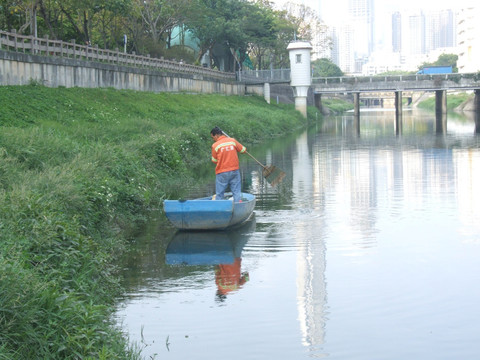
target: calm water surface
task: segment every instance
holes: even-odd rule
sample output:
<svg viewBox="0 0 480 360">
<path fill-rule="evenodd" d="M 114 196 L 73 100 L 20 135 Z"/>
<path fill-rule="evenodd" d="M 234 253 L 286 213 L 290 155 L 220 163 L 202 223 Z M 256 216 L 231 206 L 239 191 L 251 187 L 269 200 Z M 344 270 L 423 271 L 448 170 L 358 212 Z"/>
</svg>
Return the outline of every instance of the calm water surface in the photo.
<svg viewBox="0 0 480 360">
<path fill-rule="evenodd" d="M 210 233 L 178 233 L 161 218 L 151 222 L 124 263 L 126 293 L 119 303 L 117 317 L 131 340 L 142 348 L 146 359 L 299 359 L 318 358 L 363 360 L 386 359 L 480 359 L 480 138 L 474 134 L 474 122 L 462 116 L 449 115 L 447 129 L 437 132 L 433 114 L 404 111 L 403 134 L 395 135 L 393 112 L 366 112 L 361 114 L 360 136 L 354 129 L 352 116 L 330 117 L 325 124 L 283 141 L 252 150 L 261 160 L 275 165 L 287 172 L 286 180 L 277 188 L 270 187 L 260 176 L 258 166 L 251 160 L 242 163 L 245 190 L 258 196 L 255 217 L 237 231 Z M 209 187 L 189 190 L 191 194 L 206 195 L 214 189 Z"/>
</svg>

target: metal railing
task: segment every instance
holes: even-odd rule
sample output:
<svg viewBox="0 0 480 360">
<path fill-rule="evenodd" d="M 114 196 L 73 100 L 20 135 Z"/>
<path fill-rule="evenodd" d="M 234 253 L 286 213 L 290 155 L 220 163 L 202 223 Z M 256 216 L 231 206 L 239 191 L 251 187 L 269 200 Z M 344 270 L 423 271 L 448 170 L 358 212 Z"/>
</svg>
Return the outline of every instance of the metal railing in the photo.
<svg viewBox="0 0 480 360">
<path fill-rule="evenodd" d="M 74 40 L 67 42 L 45 38 L 37 38 L 33 36 L 20 35 L 15 32 L 6 32 L 0 30 L 0 50 L 19 52 L 29 54 L 92 61 L 117 65 L 132 67 L 147 68 L 160 71 L 192 74 L 200 76 L 206 76 L 224 80 L 235 81 L 235 73 L 229 73 L 207 68 L 161 58 L 155 58 L 121 52 L 116 49 L 115 51 L 99 48 L 98 45 L 94 46 L 76 44 Z"/>
<path fill-rule="evenodd" d="M 480 73 L 452 73 L 448 74 L 412 74 L 408 75 L 368 76 L 354 76 L 332 77 L 312 77 L 312 84 L 347 84 L 370 83 L 388 82 L 409 81 L 442 80 L 449 80 L 454 82 L 458 82 L 462 79 L 471 79 L 476 81 L 480 79 Z"/>
<path fill-rule="evenodd" d="M 471 90 L 480 89 L 480 73 L 453 73 L 449 74 L 422 74 L 400 75 L 376 76 L 360 76 L 334 77 L 312 78 L 312 86 L 318 92 L 360 92 L 383 91 L 403 91 L 407 90 L 422 91 L 445 90 Z"/>
<path fill-rule="evenodd" d="M 290 69 L 274 69 L 270 70 L 245 70 L 237 72 L 237 80 L 240 81 L 251 84 L 262 83 L 285 83 L 290 82 Z"/>
</svg>

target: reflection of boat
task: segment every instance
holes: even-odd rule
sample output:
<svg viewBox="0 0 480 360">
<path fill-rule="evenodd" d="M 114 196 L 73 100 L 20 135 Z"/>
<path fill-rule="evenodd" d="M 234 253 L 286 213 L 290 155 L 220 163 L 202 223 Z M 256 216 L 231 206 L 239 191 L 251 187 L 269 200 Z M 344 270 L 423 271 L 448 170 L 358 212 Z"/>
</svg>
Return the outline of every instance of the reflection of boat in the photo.
<svg viewBox="0 0 480 360">
<path fill-rule="evenodd" d="M 172 224 L 179 229 L 184 230 L 219 230 L 238 225 L 246 221 L 252 213 L 255 206 L 255 196 L 247 193 L 242 193 L 242 202 L 235 203 L 231 200 L 212 200 L 212 197 L 208 197 L 191 200 L 164 200 L 164 206 L 165 214 Z"/>
<path fill-rule="evenodd" d="M 166 265 L 208 265 L 233 264 L 236 258 L 240 258 L 243 248 L 248 240 L 249 234 L 255 226 L 255 221 L 250 221 L 239 229 L 225 232 L 211 231 L 195 231 L 191 232 L 179 231 L 174 235 L 167 247 L 166 252 Z"/>
</svg>

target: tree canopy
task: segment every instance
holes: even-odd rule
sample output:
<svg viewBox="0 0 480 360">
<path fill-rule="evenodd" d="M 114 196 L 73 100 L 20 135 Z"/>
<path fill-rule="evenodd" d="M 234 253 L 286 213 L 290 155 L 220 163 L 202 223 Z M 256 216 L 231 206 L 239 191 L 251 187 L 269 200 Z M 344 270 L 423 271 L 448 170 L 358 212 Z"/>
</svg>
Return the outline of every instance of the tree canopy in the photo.
<svg viewBox="0 0 480 360">
<path fill-rule="evenodd" d="M 139 54 L 170 58 L 182 58 L 189 63 L 198 63 L 204 54 L 219 46 L 224 47 L 231 55 L 239 67 L 247 57 L 256 69 L 288 67 L 288 58 L 287 45 L 296 36 L 306 40 L 312 40 L 312 29 L 318 28 L 316 15 L 309 8 L 289 5 L 282 10 L 276 10 L 268 0 L 84 0 L 0 0 L 0 29 L 7 31 L 15 30 L 19 33 L 69 41 L 74 40 L 78 43 L 96 45 L 107 49 L 123 48 L 125 35 L 128 40 L 126 45 L 127 51 Z M 179 46 L 173 35 L 179 27 L 197 40 L 198 48 L 193 50 L 184 46 Z"/>
<path fill-rule="evenodd" d="M 452 66 L 452 72 L 457 74 L 458 70 L 457 64 L 458 56 L 459 55 L 453 54 L 440 54 L 436 61 L 430 63 L 426 62 L 422 64 L 419 68 L 419 70 L 425 67 L 432 66 Z"/>
<path fill-rule="evenodd" d="M 338 77 L 344 75 L 340 68 L 330 60 L 325 58 L 321 58 L 311 62 L 313 73 L 313 77 Z"/>
</svg>

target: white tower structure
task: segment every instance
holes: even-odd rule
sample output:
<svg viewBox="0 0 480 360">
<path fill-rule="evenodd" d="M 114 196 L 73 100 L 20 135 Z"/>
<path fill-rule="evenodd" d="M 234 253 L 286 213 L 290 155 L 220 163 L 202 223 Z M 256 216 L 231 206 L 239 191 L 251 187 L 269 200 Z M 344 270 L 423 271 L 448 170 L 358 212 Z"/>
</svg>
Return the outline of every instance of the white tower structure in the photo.
<svg viewBox="0 0 480 360">
<path fill-rule="evenodd" d="M 289 44 L 287 48 L 289 52 L 291 75 L 291 80 L 290 84 L 293 88 L 295 100 L 295 108 L 299 111 L 306 117 L 307 115 L 307 98 L 308 90 L 311 84 L 311 55 L 312 45 L 307 41 L 294 41 Z"/>
<path fill-rule="evenodd" d="M 480 14 L 480 7 L 473 7 L 469 8 L 465 8 L 460 10 L 457 20 L 458 20 L 458 36 L 457 34 L 459 52 L 459 56 L 457 64 L 459 73 L 477 72 L 480 71 L 480 35 L 480 26 L 478 22 Z"/>
</svg>

